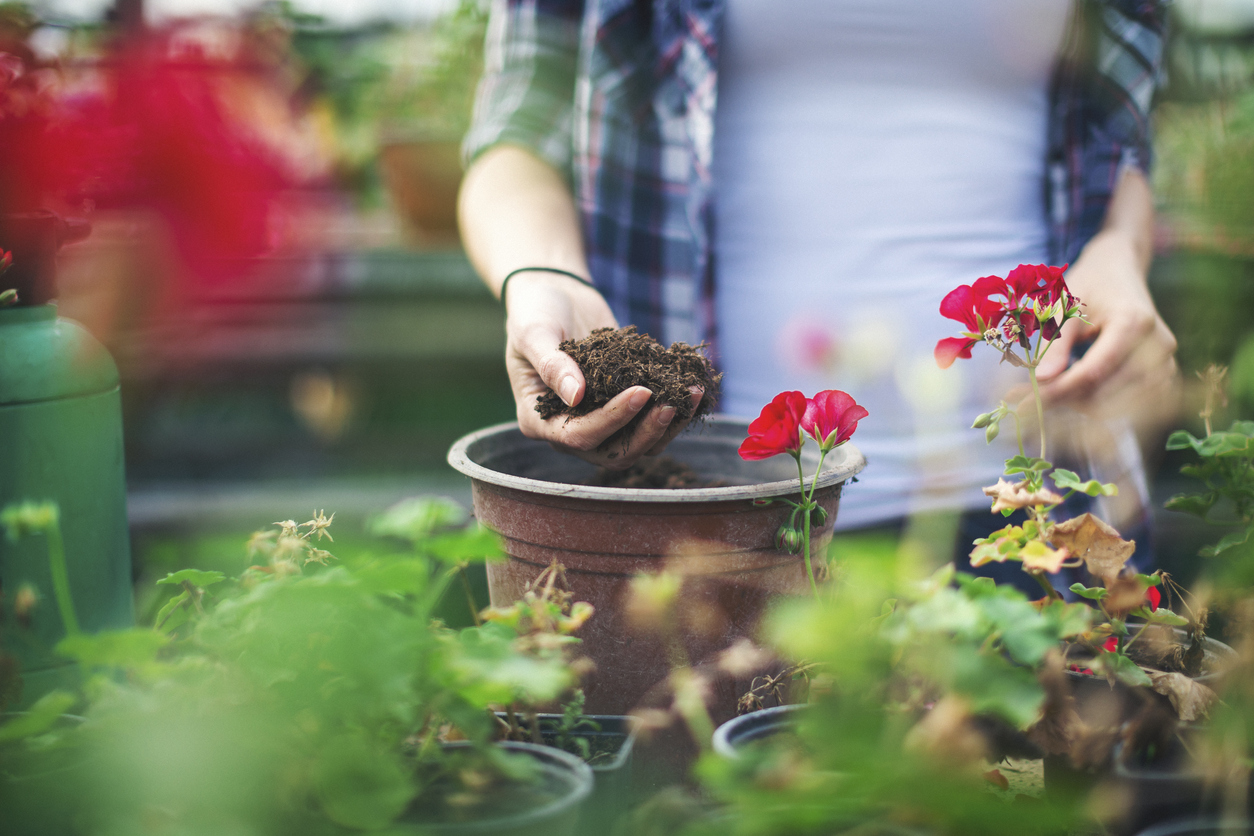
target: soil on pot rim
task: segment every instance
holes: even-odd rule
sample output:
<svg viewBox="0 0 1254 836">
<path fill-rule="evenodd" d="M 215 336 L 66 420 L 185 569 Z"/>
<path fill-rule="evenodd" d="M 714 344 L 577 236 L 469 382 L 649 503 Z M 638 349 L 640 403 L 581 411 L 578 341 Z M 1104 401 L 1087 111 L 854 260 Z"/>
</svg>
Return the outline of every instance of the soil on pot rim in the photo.
<svg viewBox="0 0 1254 836">
<path fill-rule="evenodd" d="M 579 341 L 565 340 L 558 347 L 577 362 L 584 374 L 586 383 L 584 396 L 576 406 L 567 406 L 551 389 L 538 399 L 536 410 L 544 420 L 559 415 L 578 417 L 601 407 L 627 388 L 638 385 L 647 386 L 653 393 L 649 407 L 659 403 L 673 406 L 677 412 L 674 420 L 699 419 L 713 410 L 718 398 L 721 378 L 703 352 L 705 345 L 692 346 L 678 341 L 665 349 L 649 335 L 638 333 L 634 325 L 619 329 L 605 328 L 595 330 L 587 337 Z M 633 420 L 609 438 L 606 443 L 627 439 L 649 409 L 642 409 Z M 695 412 L 691 404 L 692 387 L 702 387 L 704 394 Z"/>
<path fill-rule="evenodd" d="M 643 459 L 628 469 L 618 471 L 600 468 L 582 484 L 591 486 L 650 489 L 694 489 L 727 486 L 726 480 L 705 478 L 690 466 L 669 457 L 659 456 Z"/>
</svg>

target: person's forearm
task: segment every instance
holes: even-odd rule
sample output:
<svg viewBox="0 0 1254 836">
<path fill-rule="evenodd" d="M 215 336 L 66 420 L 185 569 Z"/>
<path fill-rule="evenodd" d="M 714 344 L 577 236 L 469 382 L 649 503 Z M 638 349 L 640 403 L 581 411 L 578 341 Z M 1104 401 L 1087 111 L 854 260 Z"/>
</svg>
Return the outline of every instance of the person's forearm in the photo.
<svg viewBox="0 0 1254 836">
<path fill-rule="evenodd" d="M 1128 168 L 1122 175 L 1113 193 L 1102 229 L 1098 235 L 1107 238 L 1116 237 L 1130 246 L 1141 275 L 1147 275 L 1153 256 L 1153 239 L 1154 209 L 1152 193 L 1145 176 L 1139 170 Z"/>
<path fill-rule="evenodd" d="M 494 294 L 499 295 L 502 282 L 509 272 L 521 267 L 552 267 L 588 277 L 588 269 L 574 201 L 562 176 L 546 162 L 518 146 L 500 145 L 483 152 L 466 172 L 459 196 L 459 220 L 463 243 L 472 264 Z"/>
</svg>

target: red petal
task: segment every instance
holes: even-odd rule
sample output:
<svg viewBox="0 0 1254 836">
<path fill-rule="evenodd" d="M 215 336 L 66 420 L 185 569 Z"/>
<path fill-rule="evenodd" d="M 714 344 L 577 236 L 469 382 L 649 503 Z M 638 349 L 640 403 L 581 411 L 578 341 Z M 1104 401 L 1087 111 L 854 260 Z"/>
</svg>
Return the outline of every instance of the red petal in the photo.
<svg viewBox="0 0 1254 836">
<path fill-rule="evenodd" d="M 1108 652 L 1116 652 L 1118 645 L 1117 638 L 1111 635 L 1103 644 L 1103 649 Z"/>
<path fill-rule="evenodd" d="M 1158 609 L 1161 601 L 1161 594 L 1157 588 L 1151 585 L 1146 592 L 1146 598 L 1150 605 L 1150 609 L 1154 610 Z"/>
<path fill-rule="evenodd" d="M 940 303 L 940 313 L 947 318 L 963 323 L 971 330 L 975 330 L 979 327 L 975 320 L 974 309 L 976 300 L 970 286 L 962 285 L 949 292 Z"/>
<path fill-rule="evenodd" d="M 976 344 L 974 340 L 962 338 L 946 338 L 939 341 L 934 350 L 934 357 L 939 367 L 943 369 L 950 367 L 957 358 L 970 359 L 972 347 Z"/>
</svg>

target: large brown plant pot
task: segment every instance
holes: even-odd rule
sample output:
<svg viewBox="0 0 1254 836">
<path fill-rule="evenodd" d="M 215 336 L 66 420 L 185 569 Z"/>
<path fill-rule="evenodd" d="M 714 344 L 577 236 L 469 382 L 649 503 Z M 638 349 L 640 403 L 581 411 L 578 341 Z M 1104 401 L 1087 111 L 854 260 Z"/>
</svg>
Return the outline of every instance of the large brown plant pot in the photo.
<svg viewBox="0 0 1254 836">
<path fill-rule="evenodd" d="M 508 560 L 488 565 L 488 584 L 493 605 L 519 600 L 527 584 L 555 559 L 563 565 L 576 600 L 590 602 L 597 612 L 581 630 L 582 650 L 597 666 L 584 683 L 587 713 L 624 714 L 639 704 L 647 692 L 666 677 L 672 663 L 681 658 L 695 665 L 710 661 L 739 637 L 753 636 L 767 603 L 778 595 L 806 592 L 808 588 L 802 557 L 778 551 L 775 535 L 793 510 L 786 503 L 755 504 L 754 500 L 798 496 L 796 462 L 787 454 L 756 462 L 743 461 L 736 451 L 746 435 L 747 421 L 717 415 L 672 441 L 665 454 L 726 486 L 694 489 L 640 489 L 585 486 L 594 467 L 523 436 L 514 423 L 487 428 L 460 439 L 449 452 L 449 464 L 471 478 L 475 513 L 481 522 L 502 536 Z M 632 576 L 668 569 L 682 574 L 678 629 L 685 653 L 680 658 L 658 633 L 631 628 L 625 610 Z M 817 554 L 830 539 L 843 484 L 865 466 L 865 458 L 848 442 L 827 456 L 815 498 L 828 514 L 825 524 L 812 532 Z M 809 444 L 802 459 L 809 478 L 818 464 L 817 445 Z"/>
</svg>

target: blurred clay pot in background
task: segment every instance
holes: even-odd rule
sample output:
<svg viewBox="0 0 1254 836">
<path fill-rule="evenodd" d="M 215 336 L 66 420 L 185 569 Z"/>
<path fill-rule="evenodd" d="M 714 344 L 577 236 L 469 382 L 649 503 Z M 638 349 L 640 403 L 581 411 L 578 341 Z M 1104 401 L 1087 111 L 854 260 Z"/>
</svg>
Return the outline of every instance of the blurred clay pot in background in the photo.
<svg viewBox="0 0 1254 836">
<path fill-rule="evenodd" d="M 457 218 L 457 195 L 462 176 L 459 141 L 447 138 L 417 136 L 410 138 L 397 137 L 384 140 L 379 151 L 379 162 L 390 197 L 397 211 L 424 244 L 453 245 L 458 241 Z"/>
<path fill-rule="evenodd" d="M 521 598 L 527 584 L 555 559 L 564 566 L 574 599 L 591 603 L 597 612 L 580 631 L 581 650 L 597 665 L 585 682 L 587 713 L 626 714 L 651 688 L 664 679 L 679 656 L 658 631 L 632 630 L 626 610 L 633 576 L 671 571 L 684 577 L 678 594 L 682 660 L 699 666 L 742 637 L 753 636 L 768 602 L 775 596 L 809 591 L 802 557 L 776 550 L 776 531 L 789 520 L 793 508 L 784 503 L 757 505 L 753 500 L 798 495 L 796 464 L 789 455 L 748 463 L 736 452 L 747 431 L 747 421 L 718 415 L 672 441 L 665 454 L 691 467 L 703 478 L 726 486 L 684 489 L 645 489 L 584 486 L 595 470 L 591 465 L 523 436 L 515 423 L 497 425 L 462 438 L 450 449 L 449 464 L 471 478 L 475 513 L 481 522 L 502 536 L 508 560 L 487 566 L 491 603 L 502 606 Z M 814 554 L 820 555 L 830 538 L 843 484 L 865 466 L 865 459 L 852 444 L 841 445 L 827 457 L 815 497 L 828 515 L 824 524 L 813 531 Z M 808 479 L 813 473 L 819 456 L 811 444 L 802 455 Z M 734 712 L 736 694 L 730 694 L 729 715 Z"/>
</svg>

